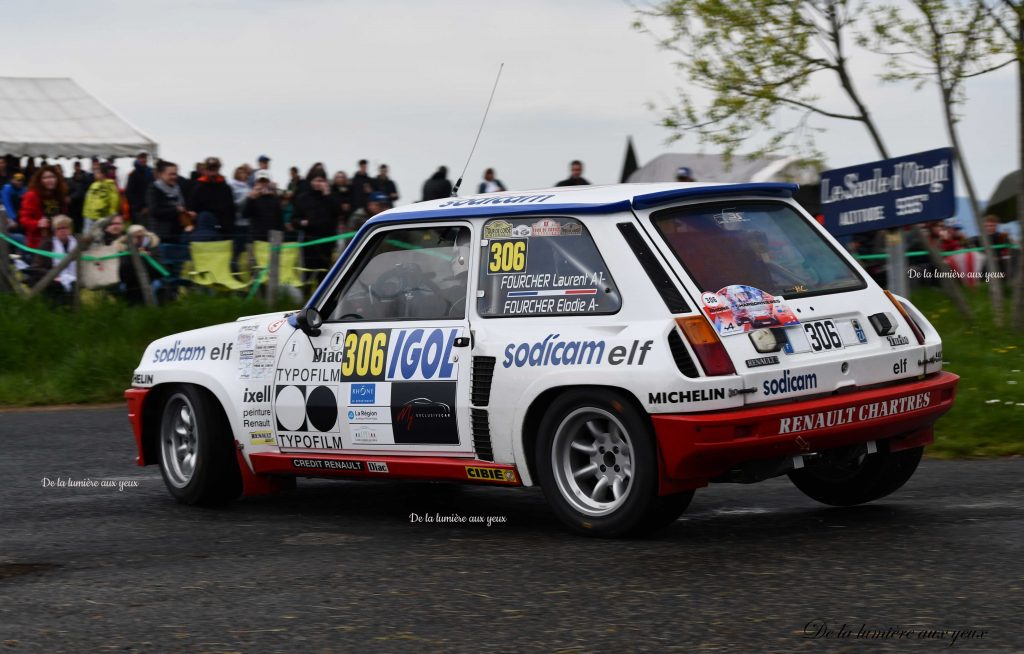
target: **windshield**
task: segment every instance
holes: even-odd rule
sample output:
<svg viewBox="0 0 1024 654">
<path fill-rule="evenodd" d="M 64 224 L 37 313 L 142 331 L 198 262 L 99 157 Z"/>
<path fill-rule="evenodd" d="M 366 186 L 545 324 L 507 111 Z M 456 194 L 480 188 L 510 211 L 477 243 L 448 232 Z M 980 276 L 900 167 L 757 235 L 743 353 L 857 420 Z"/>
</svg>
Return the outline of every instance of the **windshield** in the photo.
<svg viewBox="0 0 1024 654">
<path fill-rule="evenodd" d="M 776 296 L 794 297 L 859 289 L 866 285 L 862 278 L 808 222 L 802 215 L 789 205 L 777 202 L 747 202 L 705 204 L 676 208 L 655 213 L 651 220 L 701 291 L 714 293 L 732 285 L 746 285 Z"/>
</svg>

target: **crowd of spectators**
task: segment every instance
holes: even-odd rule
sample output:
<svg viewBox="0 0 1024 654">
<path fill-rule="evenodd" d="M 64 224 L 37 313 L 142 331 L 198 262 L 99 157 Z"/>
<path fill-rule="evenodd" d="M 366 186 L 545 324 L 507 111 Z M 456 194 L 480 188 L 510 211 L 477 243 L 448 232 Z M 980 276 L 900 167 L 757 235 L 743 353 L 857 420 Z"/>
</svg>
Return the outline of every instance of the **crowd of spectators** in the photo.
<svg viewBox="0 0 1024 654">
<path fill-rule="evenodd" d="M 373 216 L 391 207 L 401 198 L 386 164 L 381 164 L 372 176 L 367 159 L 359 160 L 352 176 L 338 170 L 331 176 L 323 163 L 314 163 L 304 175 L 293 165 L 284 181 L 273 178 L 270 156 L 260 155 L 254 165 L 244 164 L 235 167 L 228 178 L 219 158 L 213 156 L 195 164 L 187 176 L 174 161 L 151 161 L 147 152 L 139 152 L 128 175 L 120 179 L 115 161 L 96 158 L 72 161 L 69 175 L 62 166 L 39 158 L 0 157 L 0 225 L 9 238 L 32 250 L 21 250 L 15 261 L 29 285 L 42 278 L 58 259 L 44 253 L 69 253 L 86 235 L 92 247 L 104 247 L 115 252 L 127 249 L 131 237 L 145 254 L 158 259 L 176 276 L 188 256 L 190 242 L 233 241 L 233 265 L 250 242 L 268 240 L 271 231 L 281 231 L 285 241 L 318 241 L 303 248 L 303 267 L 320 272 L 329 270 L 337 243 L 324 238 L 354 231 Z M 445 198 L 453 191 L 447 168 L 442 166 L 424 182 L 421 200 Z M 133 263 L 126 256 L 119 261 L 119 286 L 130 299 L 142 300 Z M 50 286 L 53 294 L 69 293 L 77 282 L 77 266 L 71 263 Z M 476 191 L 483 193 L 507 190 L 492 167 L 485 170 Z M 557 186 L 589 184 L 582 176 L 583 164 L 577 160 L 570 163 L 570 176 Z"/>
</svg>

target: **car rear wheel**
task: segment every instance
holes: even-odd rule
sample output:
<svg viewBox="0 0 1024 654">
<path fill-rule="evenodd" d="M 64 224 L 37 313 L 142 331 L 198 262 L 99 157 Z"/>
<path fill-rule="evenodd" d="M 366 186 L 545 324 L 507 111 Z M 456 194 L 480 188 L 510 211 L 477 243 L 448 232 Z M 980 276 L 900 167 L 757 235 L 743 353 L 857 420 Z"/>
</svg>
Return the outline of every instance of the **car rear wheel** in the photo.
<svg viewBox="0 0 1024 654">
<path fill-rule="evenodd" d="M 922 457 L 924 447 L 920 447 L 896 452 L 882 451 L 868 455 L 861 455 L 845 461 L 841 459 L 827 460 L 789 473 L 789 477 L 795 486 L 808 496 L 822 503 L 834 506 L 851 506 L 869 502 L 885 497 L 903 486 L 915 472 Z"/>
<path fill-rule="evenodd" d="M 180 502 L 188 504 L 219 504 L 236 498 L 241 493 L 241 479 L 233 449 L 230 428 L 217 401 L 206 392 L 190 385 L 181 385 L 170 390 L 163 401 L 158 448 L 161 473 L 169 492 Z"/>
<path fill-rule="evenodd" d="M 536 462 L 539 479 L 547 500 L 558 517 L 573 530 L 588 535 L 609 537 L 640 534 L 662 527 L 676 519 L 689 503 L 693 492 L 659 497 L 657 454 L 650 428 L 628 401 L 616 393 L 604 390 L 570 391 L 558 397 L 547 410 L 540 426 Z"/>
</svg>

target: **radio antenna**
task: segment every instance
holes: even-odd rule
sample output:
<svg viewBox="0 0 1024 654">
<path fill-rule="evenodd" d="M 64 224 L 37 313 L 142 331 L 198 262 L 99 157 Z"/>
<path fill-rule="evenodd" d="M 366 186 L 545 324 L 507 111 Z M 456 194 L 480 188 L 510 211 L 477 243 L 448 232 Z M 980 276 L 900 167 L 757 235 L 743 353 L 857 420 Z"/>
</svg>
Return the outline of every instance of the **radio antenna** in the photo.
<svg viewBox="0 0 1024 654">
<path fill-rule="evenodd" d="M 463 170 L 452 189 L 451 197 L 456 197 L 459 189 L 463 181 L 463 178 L 471 160 L 483 129 L 497 87 L 504 64 L 501 62 L 491 93 L 477 134 Z"/>
</svg>

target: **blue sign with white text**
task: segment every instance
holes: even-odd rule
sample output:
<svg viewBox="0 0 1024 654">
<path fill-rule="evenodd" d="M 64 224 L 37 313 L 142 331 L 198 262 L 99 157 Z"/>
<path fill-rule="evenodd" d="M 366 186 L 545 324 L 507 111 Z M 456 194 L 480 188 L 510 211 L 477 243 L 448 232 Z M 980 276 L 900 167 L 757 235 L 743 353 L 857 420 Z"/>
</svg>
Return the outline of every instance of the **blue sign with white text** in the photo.
<svg viewBox="0 0 1024 654">
<path fill-rule="evenodd" d="M 954 157 L 952 148 L 942 148 L 895 158 L 821 172 L 821 204 L 825 228 L 835 236 L 887 229 L 915 223 L 943 220 L 956 214 L 953 173 Z"/>
</svg>

